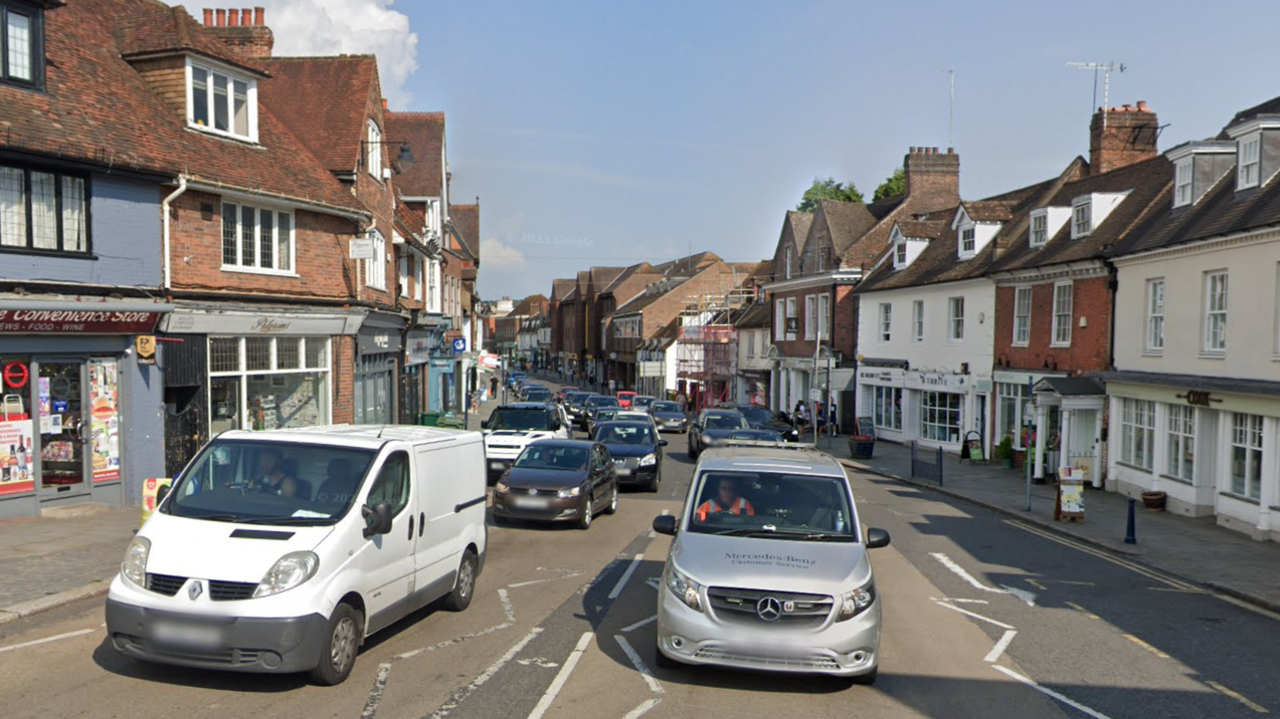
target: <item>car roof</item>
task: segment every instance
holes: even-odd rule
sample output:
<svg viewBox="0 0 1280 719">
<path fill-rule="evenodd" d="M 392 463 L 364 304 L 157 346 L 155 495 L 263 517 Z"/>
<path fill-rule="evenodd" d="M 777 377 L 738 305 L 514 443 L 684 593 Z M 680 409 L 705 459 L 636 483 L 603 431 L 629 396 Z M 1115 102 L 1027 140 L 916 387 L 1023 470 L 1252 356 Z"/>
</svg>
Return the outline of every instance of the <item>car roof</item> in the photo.
<svg viewBox="0 0 1280 719">
<path fill-rule="evenodd" d="M 362 425 L 333 425 L 257 431 L 233 430 L 221 433 L 214 439 L 230 439 L 291 444 L 315 444 L 342 447 L 376 449 L 391 441 L 424 442 L 450 442 L 469 435 L 475 438 L 483 438 L 479 432 L 454 430 L 408 425 Z"/>
<path fill-rule="evenodd" d="M 703 411 L 709 415 L 725 415 L 742 414 L 735 409 L 729 409 L 717 408 L 715 409 L 707 409 Z"/>
<path fill-rule="evenodd" d="M 709 448 L 704 451 L 698 463 L 699 470 L 772 471 L 821 476 L 834 476 L 847 477 L 841 464 L 831 456 L 807 445 L 793 445 L 785 447 L 733 446 L 722 448 Z"/>
<path fill-rule="evenodd" d="M 536 444 L 543 446 L 576 447 L 585 449 L 589 449 L 598 443 L 591 440 L 567 439 L 549 438 L 533 441 L 529 446 Z"/>
<path fill-rule="evenodd" d="M 550 405 L 540 402 L 519 402 L 511 403 L 499 406 L 496 410 L 509 409 L 515 409 L 528 410 L 532 409 L 545 410 L 550 410 Z"/>
<path fill-rule="evenodd" d="M 651 428 L 651 424 L 649 422 L 645 421 L 622 419 L 623 420 L 613 420 L 601 423 L 597 427 L 597 431 L 602 428 L 615 426 L 632 427 L 644 427 Z"/>
</svg>

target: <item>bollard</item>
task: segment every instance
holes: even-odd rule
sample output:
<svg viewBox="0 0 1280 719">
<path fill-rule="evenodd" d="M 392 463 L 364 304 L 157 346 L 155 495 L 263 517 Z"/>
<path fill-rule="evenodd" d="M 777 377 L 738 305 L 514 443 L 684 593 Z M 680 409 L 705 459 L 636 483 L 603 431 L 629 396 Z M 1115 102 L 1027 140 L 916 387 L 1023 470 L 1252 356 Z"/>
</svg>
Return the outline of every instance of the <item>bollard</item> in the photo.
<svg viewBox="0 0 1280 719">
<path fill-rule="evenodd" d="M 1124 539 L 1124 543 L 1129 544 L 1136 544 L 1135 524 L 1136 508 L 1136 500 L 1131 497 L 1128 500 L 1128 508 L 1127 531 Z"/>
</svg>

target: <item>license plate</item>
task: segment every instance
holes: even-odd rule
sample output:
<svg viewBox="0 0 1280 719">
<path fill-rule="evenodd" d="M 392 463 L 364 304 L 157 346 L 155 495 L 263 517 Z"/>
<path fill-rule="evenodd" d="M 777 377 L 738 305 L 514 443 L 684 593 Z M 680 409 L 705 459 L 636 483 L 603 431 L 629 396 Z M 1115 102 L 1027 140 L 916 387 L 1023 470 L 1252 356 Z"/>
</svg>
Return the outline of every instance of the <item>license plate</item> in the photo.
<svg viewBox="0 0 1280 719">
<path fill-rule="evenodd" d="M 166 621 L 157 621 L 152 624 L 151 633 L 152 639 L 158 643 L 181 646 L 204 648 L 215 648 L 223 645 L 223 632 L 220 627 L 207 625 Z"/>
<path fill-rule="evenodd" d="M 506 464 L 502 462 L 490 462 L 490 468 L 496 470 L 503 470 L 506 468 Z"/>
<path fill-rule="evenodd" d="M 537 497 L 515 497 L 512 502 L 517 508 L 534 509 L 546 509 L 549 505 L 549 499 Z"/>
<path fill-rule="evenodd" d="M 633 471 L 629 468 L 623 467 L 616 467 L 616 475 L 620 477 L 626 477 L 631 475 Z"/>
</svg>

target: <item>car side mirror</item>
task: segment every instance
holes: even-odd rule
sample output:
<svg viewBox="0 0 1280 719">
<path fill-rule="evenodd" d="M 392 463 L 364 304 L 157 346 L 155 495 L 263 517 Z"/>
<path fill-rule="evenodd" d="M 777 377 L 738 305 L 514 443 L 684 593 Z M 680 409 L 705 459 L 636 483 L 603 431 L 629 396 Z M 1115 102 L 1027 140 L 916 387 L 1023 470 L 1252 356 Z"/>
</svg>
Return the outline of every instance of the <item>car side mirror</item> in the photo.
<svg viewBox="0 0 1280 719">
<path fill-rule="evenodd" d="M 890 542 L 890 535 L 886 530 L 878 528 L 868 528 L 866 536 L 866 547 L 869 549 L 875 549 L 889 546 Z"/>
<path fill-rule="evenodd" d="M 673 515 L 668 514 L 655 517 L 652 523 L 652 528 L 656 533 L 673 536 L 677 533 L 678 523 L 678 519 Z"/>
<path fill-rule="evenodd" d="M 361 511 L 366 525 L 363 531 L 364 538 L 368 539 L 376 535 L 389 534 L 392 530 L 393 517 L 390 505 L 386 503 L 380 503 L 371 507 L 367 504 L 362 507 Z"/>
<path fill-rule="evenodd" d="M 489 421 L 490 420 L 486 419 L 481 421 L 480 425 L 482 429 L 488 429 L 489 427 Z"/>
<path fill-rule="evenodd" d="M 170 492 L 171 486 L 166 484 L 159 487 L 157 491 L 155 505 L 157 508 L 163 502 Z"/>
<path fill-rule="evenodd" d="M 669 442 L 665 439 L 660 439 L 658 443 L 659 446 L 664 447 L 668 446 Z"/>
</svg>

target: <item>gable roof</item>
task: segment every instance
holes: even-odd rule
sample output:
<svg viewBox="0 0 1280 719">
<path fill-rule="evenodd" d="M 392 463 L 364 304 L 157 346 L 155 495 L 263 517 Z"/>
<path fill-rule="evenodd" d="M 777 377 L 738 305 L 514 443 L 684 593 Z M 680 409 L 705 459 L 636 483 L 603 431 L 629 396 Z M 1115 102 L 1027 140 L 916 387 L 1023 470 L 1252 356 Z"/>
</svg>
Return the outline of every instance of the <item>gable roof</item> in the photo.
<svg viewBox="0 0 1280 719">
<path fill-rule="evenodd" d="M 449 219 L 465 249 L 473 259 L 480 261 L 480 208 L 478 203 L 468 205 L 449 205 Z"/>
<path fill-rule="evenodd" d="M 355 171 L 362 154 L 361 142 L 367 138 L 367 100 L 378 87 L 377 62 L 373 55 L 343 55 L 331 57 L 276 57 L 262 61 L 275 79 L 259 83 L 259 99 L 304 142 L 315 156 L 331 173 L 348 173 Z"/>
<path fill-rule="evenodd" d="M 553 301 L 564 301 L 577 285 L 573 279 L 554 279 L 552 285 L 552 291 L 550 299 Z"/>
<path fill-rule="evenodd" d="M 413 163 L 404 163 L 394 181 L 407 197 L 440 197 L 443 190 L 444 176 L 445 116 L 444 112 L 386 112 L 384 116 L 384 136 L 390 140 L 407 142 L 414 157 Z"/>
<path fill-rule="evenodd" d="M 789 229 L 798 255 L 802 254 L 806 244 L 811 225 L 814 219 L 814 213 L 793 210 L 786 213 L 784 220 L 784 236 Z"/>
<path fill-rule="evenodd" d="M 124 14 L 116 17 L 116 33 L 119 43 L 120 56 L 128 60 L 191 53 L 215 59 L 264 78 L 269 74 L 259 61 L 247 58 L 210 33 L 203 31 L 203 27 L 181 6 L 170 7 L 159 2 L 140 3 Z M 100 19 L 112 16 L 100 13 Z"/>
</svg>

